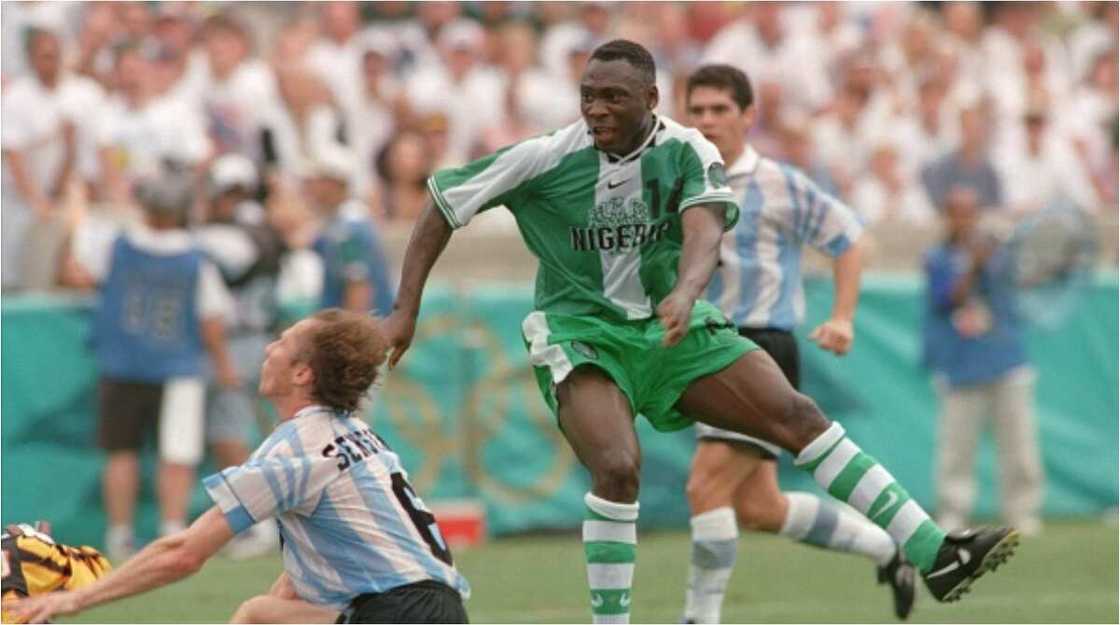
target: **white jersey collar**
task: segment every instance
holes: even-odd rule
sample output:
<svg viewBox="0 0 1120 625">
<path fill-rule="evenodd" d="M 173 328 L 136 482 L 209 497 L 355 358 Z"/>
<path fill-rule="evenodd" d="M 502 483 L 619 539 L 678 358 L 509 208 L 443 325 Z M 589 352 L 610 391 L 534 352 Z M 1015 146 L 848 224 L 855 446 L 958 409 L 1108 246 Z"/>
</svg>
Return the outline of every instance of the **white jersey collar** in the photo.
<svg viewBox="0 0 1120 625">
<path fill-rule="evenodd" d="M 726 168 L 728 177 L 732 177 L 742 175 L 752 175 L 756 170 L 761 159 L 761 157 L 753 147 L 747 144 L 744 150 L 736 160 Z"/>
</svg>

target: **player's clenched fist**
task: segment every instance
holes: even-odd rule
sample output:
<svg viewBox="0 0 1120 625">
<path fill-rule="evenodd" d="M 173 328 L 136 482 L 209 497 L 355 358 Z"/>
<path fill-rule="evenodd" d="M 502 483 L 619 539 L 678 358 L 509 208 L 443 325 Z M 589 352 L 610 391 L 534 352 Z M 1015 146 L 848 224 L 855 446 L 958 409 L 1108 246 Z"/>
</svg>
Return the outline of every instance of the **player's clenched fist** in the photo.
<svg viewBox="0 0 1120 625">
<path fill-rule="evenodd" d="M 854 331 L 851 321 L 840 319 L 830 319 L 819 326 L 809 335 L 809 339 L 815 342 L 820 348 L 838 355 L 844 355 L 850 350 L 854 337 Z"/>
<path fill-rule="evenodd" d="M 657 314 L 662 326 L 666 330 L 662 345 L 666 347 L 671 347 L 677 344 L 687 333 L 692 309 L 695 302 L 694 298 L 689 297 L 674 290 L 657 305 Z"/>
</svg>

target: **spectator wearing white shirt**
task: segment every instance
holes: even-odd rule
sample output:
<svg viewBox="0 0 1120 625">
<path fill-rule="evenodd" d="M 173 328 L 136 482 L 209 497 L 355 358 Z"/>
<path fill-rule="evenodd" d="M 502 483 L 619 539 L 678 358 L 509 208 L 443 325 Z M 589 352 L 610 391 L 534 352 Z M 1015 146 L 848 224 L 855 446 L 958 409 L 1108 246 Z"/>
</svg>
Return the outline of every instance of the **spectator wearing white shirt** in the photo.
<svg viewBox="0 0 1120 625">
<path fill-rule="evenodd" d="M 912 114 L 900 116 L 894 124 L 893 137 L 897 145 L 907 146 L 901 154 L 903 168 L 909 176 L 915 176 L 923 166 L 950 151 L 957 143 L 957 131 L 955 115 L 946 100 L 946 84 L 939 75 L 927 75 L 919 80 L 917 88 L 917 97 Z"/>
<path fill-rule="evenodd" d="M 360 39 L 357 35 L 360 27 L 360 14 L 357 2 L 331 1 L 317 5 L 320 29 L 320 37 L 313 42 L 307 53 L 306 63 L 330 88 L 337 103 L 344 109 L 354 108 L 358 99 L 358 90 L 362 52 Z"/>
<path fill-rule="evenodd" d="M 142 177 L 155 176 L 168 167 L 194 169 L 210 156 L 211 148 L 199 111 L 186 99 L 171 93 L 161 96 L 154 92 L 151 61 L 137 44 L 127 43 L 117 48 L 115 64 L 116 91 L 109 104 L 99 129 L 98 143 L 101 148 L 103 168 L 110 186 L 110 197 L 119 202 L 127 202 L 128 186 Z"/>
<path fill-rule="evenodd" d="M 1113 206 L 1114 211 L 1117 198 L 1117 151 L 1116 142 L 1118 111 L 1117 47 L 1099 53 L 1073 94 L 1068 110 L 1058 122 L 1059 130 L 1071 138 L 1077 155 L 1082 165 L 1088 173 L 1099 202 Z"/>
<path fill-rule="evenodd" d="M 704 63 L 727 63 L 745 72 L 759 83 L 776 82 L 782 85 L 788 105 L 813 113 L 826 105 L 831 93 L 831 83 L 826 72 L 818 42 L 810 37 L 799 36 L 788 29 L 785 18 L 786 6 L 781 3 L 752 3 L 747 17 L 732 23 L 718 33 L 709 43 L 703 54 Z"/>
<path fill-rule="evenodd" d="M 900 162 L 899 150 L 891 141 L 885 140 L 880 142 L 873 148 L 869 164 L 869 175 L 861 176 L 854 186 L 851 204 L 860 214 L 868 225 L 882 222 L 903 221 L 912 224 L 921 224 L 933 221 L 935 213 L 924 192 L 914 179 L 906 174 Z"/>
<path fill-rule="evenodd" d="M 1033 213 L 1058 200 L 1071 201 L 1084 210 L 1096 211 L 1098 201 L 1092 183 L 1068 140 L 1052 129 L 1049 113 L 1042 102 L 1036 102 L 1025 114 L 1016 134 L 1017 138 L 1008 149 L 995 160 L 1001 171 L 1005 184 L 1007 206 L 1018 213 Z"/>
<path fill-rule="evenodd" d="M 406 89 L 412 109 L 420 115 L 436 112 L 446 113 L 449 123 L 448 149 L 446 157 L 448 163 L 464 164 L 475 154 L 483 131 L 499 121 L 504 110 L 502 80 L 494 70 L 484 65 L 481 56 L 484 34 L 482 28 L 474 21 L 463 19 L 447 25 L 439 32 L 438 45 L 444 60 L 443 65 L 423 69 L 408 81 Z"/>
<path fill-rule="evenodd" d="M 263 111 L 265 164 L 275 166 L 284 177 L 294 180 L 306 163 L 341 143 L 344 138 L 344 118 L 339 110 L 329 87 L 314 73 L 300 66 L 289 66 L 277 70 L 276 75 L 280 99 Z"/>
<path fill-rule="evenodd" d="M 238 153 L 258 161 L 262 160 L 260 137 L 262 127 L 261 112 L 269 106 L 275 106 L 278 97 L 275 77 L 264 62 L 250 57 L 252 46 L 251 36 L 242 24 L 231 16 L 219 14 L 208 19 L 202 27 L 205 56 L 204 67 L 195 95 L 204 114 L 209 135 L 218 154 Z"/>
<path fill-rule="evenodd" d="M 539 53 L 541 63 L 547 72 L 555 76 L 563 76 L 567 74 L 569 53 L 573 46 L 581 45 L 588 36 L 596 40 L 605 40 L 610 33 L 613 20 L 610 2 L 578 2 L 576 19 L 560 21 L 548 28 L 542 36 Z"/>
<path fill-rule="evenodd" d="M 27 34 L 26 45 L 31 74 L 15 80 L 4 92 L 0 106 L 3 112 L 0 142 L 3 157 L 2 216 L 3 275 L 2 284 L 5 290 L 22 287 L 25 236 L 34 221 L 48 219 L 64 190 L 77 159 L 77 140 L 72 102 L 76 86 L 63 72 L 61 61 L 61 42 L 55 34 L 44 30 L 31 29 Z"/>
<path fill-rule="evenodd" d="M 356 107 L 347 112 L 347 126 L 358 164 L 351 185 L 356 197 L 366 197 L 376 189 L 377 181 L 374 172 L 374 164 L 378 154 L 396 130 L 398 116 L 403 114 L 404 103 L 400 85 L 393 74 L 392 68 L 394 51 L 391 44 L 377 37 L 366 37 L 363 48 L 359 97 Z"/>
</svg>

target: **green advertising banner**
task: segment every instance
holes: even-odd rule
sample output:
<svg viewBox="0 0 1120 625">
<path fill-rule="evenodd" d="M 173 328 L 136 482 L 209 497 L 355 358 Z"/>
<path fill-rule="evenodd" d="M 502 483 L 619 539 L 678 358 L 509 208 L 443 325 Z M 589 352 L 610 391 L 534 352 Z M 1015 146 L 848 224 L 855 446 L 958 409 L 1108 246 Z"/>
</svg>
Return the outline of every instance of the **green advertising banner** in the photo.
<svg viewBox="0 0 1120 625">
<path fill-rule="evenodd" d="M 582 517 L 581 499 L 590 484 L 540 397 L 527 363 L 519 325 L 531 306 L 530 289 L 495 285 L 459 292 L 434 288 L 426 297 L 417 336 L 410 353 L 377 392 L 369 422 L 401 455 L 417 490 L 429 500 L 475 498 L 485 505 L 489 533 L 497 535 L 527 530 L 577 527 Z M 69 542 L 100 543 L 104 527 L 100 490 L 103 453 L 95 447 L 96 371 L 87 348 L 89 300 L 6 297 L 2 308 L 2 522 L 51 519 L 59 535 Z M 855 350 L 845 358 L 835 358 L 803 342 L 803 388 L 829 416 L 842 422 L 857 442 L 883 462 L 924 506 L 933 504 L 932 464 L 938 407 L 928 374 L 920 366 L 921 284 L 915 279 L 872 279 L 862 290 Z M 1047 476 L 1046 513 L 1052 516 L 1095 515 L 1118 505 L 1117 281 L 1113 275 L 1088 287 L 1063 320 L 1031 332 L 1029 348 L 1039 375 L 1037 410 Z M 657 434 L 639 416 L 638 427 L 643 447 L 641 498 L 643 527 L 685 527 L 689 516 L 683 490 L 694 443 L 691 431 Z M 998 501 L 991 444 L 988 440 L 979 458 L 978 516 L 994 515 Z M 150 452 L 146 457 L 137 531 L 151 537 L 155 530 L 154 461 Z M 811 281 L 806 294 L 810 317 L 798 336 L 802 339 L 830 307 L 831 284 Z M 785 457 L 781 476 L 785 487 L 817 491 L 811 479 L 790 467 Z M 192 508 L 198 514 L 210 503 L 201 488 L 195 491 Z"/>
</svg>

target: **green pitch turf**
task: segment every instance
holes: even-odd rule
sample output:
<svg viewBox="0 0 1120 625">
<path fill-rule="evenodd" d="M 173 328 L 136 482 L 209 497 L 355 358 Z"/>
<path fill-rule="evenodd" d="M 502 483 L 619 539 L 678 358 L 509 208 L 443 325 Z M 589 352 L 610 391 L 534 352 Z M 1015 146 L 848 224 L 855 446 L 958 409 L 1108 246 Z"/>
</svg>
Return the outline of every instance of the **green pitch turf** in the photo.
<svg viewBox="0 0 1120 625">
<path fill-rule="evenodd" d="M 995 623 L 1118 622 L 1118 534 L 1115 525 L 1096 522 L 1048 523 L 1041 537 L 1024 539 L 1017 556 L 995 573 L 982 579 L 959 604 L 938 605 L 922 592 L 910 621 Z M 893 622 L 888 591 L 874 584 L 873 565 L 857 557 L 831 554 L 776 538 L 751 534 L 744 537 L 724 611 L 724 622 Z M 577 530 L 564 535 L 510 538 L 456 553 L 457 561 L 473 585 L 473 598 L 466 604 L 473 622 L 588 622 L 585 571 Z M 279 558 L 265 558 L 248 562 L 212 561 L 196 576 L 166 589 L 88 612 L 66 622 L 144 623 L 225 622 L 242 599 L 266 591 L 280 570 Z M 679 622 L 689 546 L 685 532 L 642 533 L 639 542 L 633 613 L 634 622 Z"/>
</svg>

